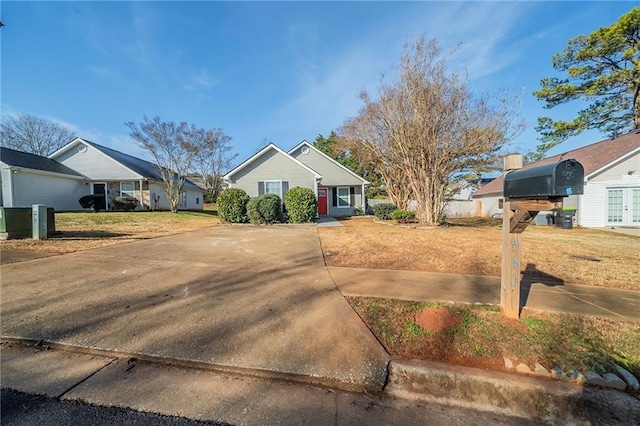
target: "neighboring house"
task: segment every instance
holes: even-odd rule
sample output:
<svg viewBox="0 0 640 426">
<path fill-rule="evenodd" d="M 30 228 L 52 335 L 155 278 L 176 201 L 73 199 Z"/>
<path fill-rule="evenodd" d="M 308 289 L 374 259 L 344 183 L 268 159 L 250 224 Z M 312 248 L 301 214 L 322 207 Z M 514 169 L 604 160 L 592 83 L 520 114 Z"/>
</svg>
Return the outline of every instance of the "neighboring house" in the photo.
<svg viewBox="0 0 640 426">
<path fill-rule="evenodd" d="M 89 179 L 76 171 L 52 159 L 7 148 L 0 146 L 0 184 L 1 192 L 0 199 L 2 207 L 30 207 L 34 204 L 44 204 L 57 210 L 80 210 L 79 198 L 92 192 Z"/>
<path fill-rule="evenodd" d="M 343 216 L 353 215 L 356 208 L 364 212 L 365 200 L 365 187 L 370 183 L 305 141 L 303 141 L 288 152 L 284 152 L 274 144 L 270 144 L 229 172 L 223 177 L 229 188 L 241 188 L 251 197 L 273 192 L 284 200 L 284 196 L 289 189 L 297 186 L 311 189 L 316 194 L 318 201 L 318 215 Z"/>
<path fill-rule="evenodd" d="M 564 209 L 576 209 L 576 225 L 588 227 L 623 226 L 640 227 L 640 132 L 635 131 L 612 139 L 609 139 L 525 165 L 524 168 L 553 163 L 572 158 L 583 164 L 585 175 L 584 195 L 573 195 L 564 199 Z M 475 192 L 472 197 L 477 201 L 484 216 L 502 212 L 503 192 L 503 175 Z"/>
<path fill-rule="evenodd" d="M 169 210 L 170 206 L 164 191 L 164 183 L 157 166 L 152 163 L 80 138 L 77 138 L 48 157 L 82 174 L 91 180 L 91 194 L 106 194 L 106 210 L 114 210 L 112 200 L 118 196 L 130 196 L 135 198 L 140 202 L 136 210 Z M 179 206 L 179 210 L 201 210 L 203 206 L 203 190 L 187 179 L 182 192 Z"/>
</svg>

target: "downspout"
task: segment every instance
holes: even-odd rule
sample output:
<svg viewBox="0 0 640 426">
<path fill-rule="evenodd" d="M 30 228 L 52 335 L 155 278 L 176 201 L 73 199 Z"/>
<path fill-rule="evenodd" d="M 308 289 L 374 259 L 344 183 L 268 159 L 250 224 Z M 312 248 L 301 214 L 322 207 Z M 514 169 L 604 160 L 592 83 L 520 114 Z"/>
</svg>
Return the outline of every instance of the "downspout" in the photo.
<svg viewBox="0 0 640 426">
<path fill-rule="evenodd" d="M 144 204 L 142 201 L 142 180 L 141 178 L 139 182 L 140 184 L 140 197 L 138 200 L 138 207 L 140 207 L 140 210 L 144 210 Z"/>
<path fill-rule="evenodd" d="M 315 192 L 317 203 L 318 201 L 318 182 L 320 178 L 315 177 L 314 180 L 314 194 Z M 319 210 L 317 207 L 316 212 L 316 219 L 320 218 L 319 217 Z"/>
</svg>

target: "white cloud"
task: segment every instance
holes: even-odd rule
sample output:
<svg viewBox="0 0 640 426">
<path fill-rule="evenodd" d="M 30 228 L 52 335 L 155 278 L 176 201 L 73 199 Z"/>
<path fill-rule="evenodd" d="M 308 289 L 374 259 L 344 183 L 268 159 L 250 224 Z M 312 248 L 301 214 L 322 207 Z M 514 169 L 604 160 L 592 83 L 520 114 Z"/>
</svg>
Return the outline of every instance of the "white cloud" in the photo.
<svg viewBox="0 0 640 426">
<path fill-rule="evenodd" d="M 194 92 L 206 97 L 205 93 L 215 86 L 219 84 L 219 80 L 218 80 L 210 73 L 206 70 L 200 70 L 187 77 L 187 81 L 184 86 L 185 89 L 189 91 Z"/>
<path fill-rule="evenodd" d="M 514 47 L 508 50 L 504 47 L 504 39 L 528 8 L 521 5 L 486 3 L 422 3 L 401 15 L 389 16 L 384 26 L 376 26 L 374 31 L 363 35 L 354 43 L 324 57 L 318 53 L 317 35 L 312 26 L 292 27 L 289 34 L 290 48 L 294 54 L 294 61 L 290 64 L 294 69 L 295 94 L 266 115 L 259 126 L 270 137 L 286 132 L 283 136 L 295 140 L 275 141 L 287 145 L 300 139 L 314 137 L 318 132 L 325 133 L 343 124 L 344 120 L 357 114 L 362 102 L 356 97 L 363 88 L 375 94 L 381 73 L 393 74 L 404 43 L 411 42 L 424 32 L 428 38 L 436 36 L 445 53 L 461 42 L 461 48 L 449 59 L 452 69 L 468 71 L 470 79 L 475 80 L 498 73 L 517 60 L 521 53 Z"/>
</svg>

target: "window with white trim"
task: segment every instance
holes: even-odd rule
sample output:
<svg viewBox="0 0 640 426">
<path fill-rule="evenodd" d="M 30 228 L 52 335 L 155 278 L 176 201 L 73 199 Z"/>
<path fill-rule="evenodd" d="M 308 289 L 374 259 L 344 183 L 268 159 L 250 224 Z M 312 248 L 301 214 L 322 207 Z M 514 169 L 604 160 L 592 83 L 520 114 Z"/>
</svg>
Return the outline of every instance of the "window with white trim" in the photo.
<svg viewBox="0 0 640 426">
<path fill-rule="evenodd" d="M 264 193 L 267 194 L 273 194 L 278 195 L 278 197 L 282 198 L 282 182 L 278 180 L 276 181 L 264 181 Z"/>
<path fill-rule="evenodd" d="M 121 182 L 120 185 L 120 195 L 123 196 L 127 196 L 136 198 L 135 182 Z"/>
<path fill-rule="evenodd" d="M 342 208 L 350 207 L 350 188 L 348 187 L 338 187 L 337 190 L 337 207 Z"/>
</svg>

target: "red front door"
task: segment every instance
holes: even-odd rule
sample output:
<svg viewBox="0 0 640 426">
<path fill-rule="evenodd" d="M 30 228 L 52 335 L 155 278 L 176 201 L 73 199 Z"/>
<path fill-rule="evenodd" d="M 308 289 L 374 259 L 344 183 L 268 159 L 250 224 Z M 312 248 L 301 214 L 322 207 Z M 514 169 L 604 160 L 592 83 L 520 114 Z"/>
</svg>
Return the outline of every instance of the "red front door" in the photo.
<svg viewBox="0 0 640 426">
<path fill-rule="evenodd" d="M 321 215 L 327 215 L 327 188 L 318 188 L 318 214 Z"/>
</svg>

